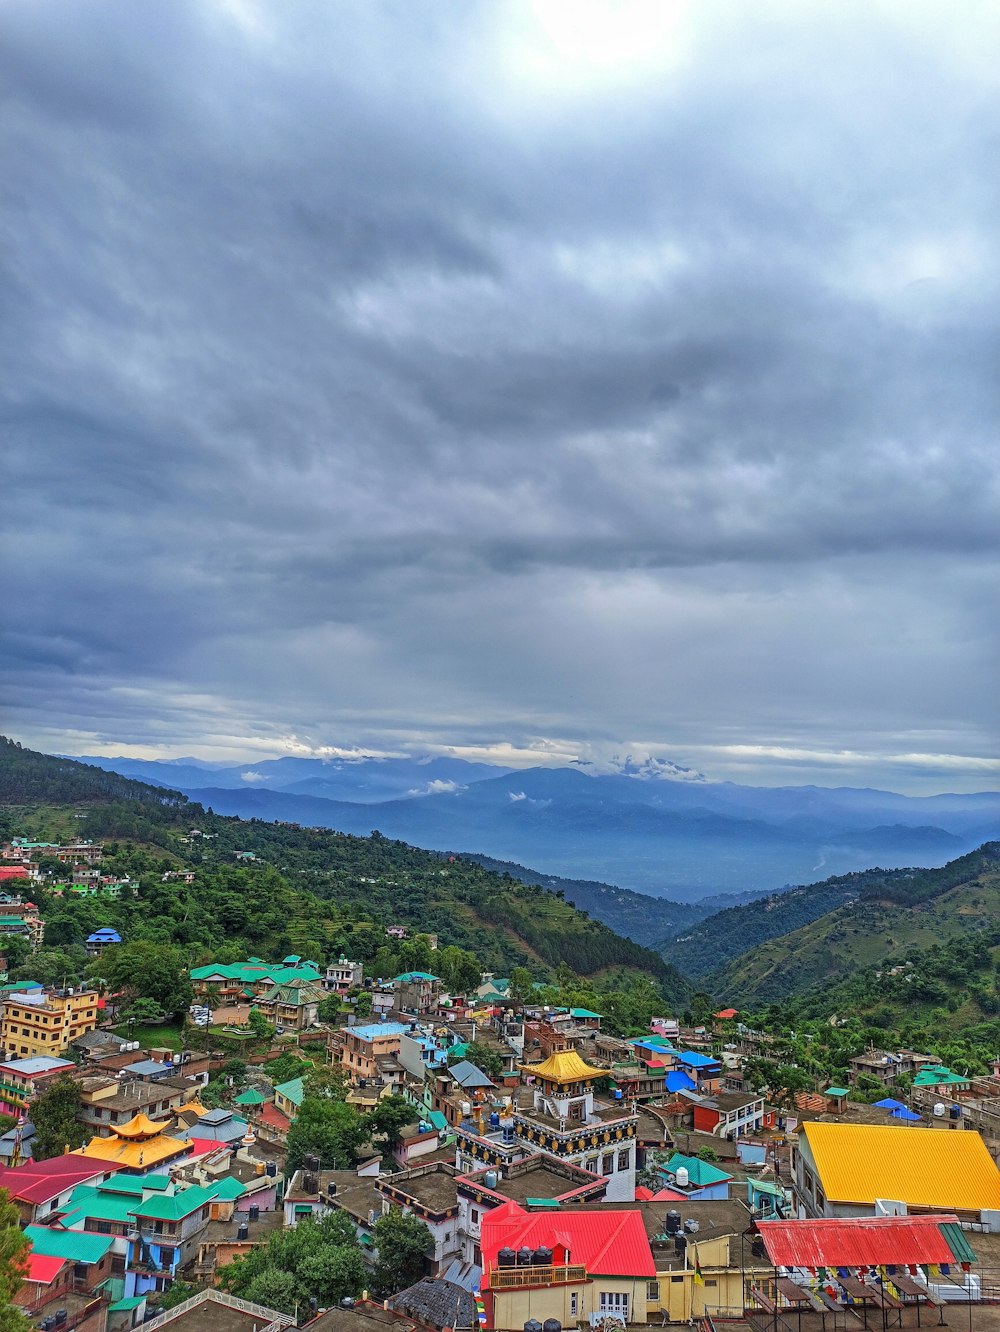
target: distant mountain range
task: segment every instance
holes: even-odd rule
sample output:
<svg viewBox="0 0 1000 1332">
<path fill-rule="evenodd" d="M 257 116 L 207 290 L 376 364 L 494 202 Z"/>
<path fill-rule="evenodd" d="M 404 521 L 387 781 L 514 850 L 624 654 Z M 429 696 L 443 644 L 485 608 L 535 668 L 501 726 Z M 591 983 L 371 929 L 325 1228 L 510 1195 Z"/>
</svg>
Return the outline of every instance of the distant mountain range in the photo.
<svg viewBox="0 0 1000 1332">
<path fill-rule="evenodd" d="M 472 852 L 500 860 L 541 865 L 546 872 L 580 881 L 599 880 L 689 904 L 720 893 L 770 892 L 815 879 L 817 873 L 842 874 L 870 867 L 938 866 L 1000 834 L 1000 793 L 911 797 L 872 789 L 800 787 L 766 788 L 714 782 L 670 764 L 635 764 L 627 758 L 616 773 L 593 773 L 580 767 L 514 770 L 452 758 L 330 760 L 286 758 L 236 766 L 211 765 L 195 760 L 157 761 L 91 757 L 81 760 L 145 782 L 171 787 L 219 813 L 329 827 L 361 836 L 373 831 L 420 846 Z"/>
</svg>

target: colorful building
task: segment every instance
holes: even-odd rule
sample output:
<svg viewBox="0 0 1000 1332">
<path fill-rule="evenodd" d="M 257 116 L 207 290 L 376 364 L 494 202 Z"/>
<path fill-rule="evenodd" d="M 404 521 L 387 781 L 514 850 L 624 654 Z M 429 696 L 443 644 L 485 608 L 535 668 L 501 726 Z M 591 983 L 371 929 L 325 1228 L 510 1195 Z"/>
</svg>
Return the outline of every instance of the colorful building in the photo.
<svg viewBox="0 0 1000 1332">
<path fill-rule="evenodd" d="M 8 1052 L 21 1056 L 61 1054 L 80 1036 L 96 1029 L 99 1013 L 97 992 L 91 990 L 68 988 L 63 990 L 10 994 L 5 1001 L 0 1026 L 0 1043 Z"/>
</svg>

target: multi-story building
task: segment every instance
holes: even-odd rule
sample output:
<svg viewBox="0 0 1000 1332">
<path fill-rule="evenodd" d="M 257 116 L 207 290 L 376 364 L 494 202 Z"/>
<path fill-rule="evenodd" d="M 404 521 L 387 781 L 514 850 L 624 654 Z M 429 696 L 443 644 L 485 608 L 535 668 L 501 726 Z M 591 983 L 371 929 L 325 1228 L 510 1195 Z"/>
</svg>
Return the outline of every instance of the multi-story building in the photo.
<svg viewBox="0 0 1000 1332">
<path fill-rule="evenodd" d="M 621 1326 L 646 1323 L 648 1304 L 659 1307 L 657 1272 L 641 1215 L 638 1211 L 528 1212 L 512 1203 L 485 1217 L 482 1236 L 483 1275 L 481 1288 L 486 1330 L 520 1329 L 531 1319 L 556 1319 L 565 1327 L 596 1325 L 603 1315 Z"/>
<path fill-rule="evenodd" d="M 252 956 L 244 962 L 232 964 L 212 964 L 194 969 L 190 974 L 196 998 L 212 1008 L 228 1004 L 239 1004 L 255 1000 L 276 985 L 293 985 L 319 982 L 322 976 L 313 963 L 287 959 L 273 964 Z"/>
<path fill-rule="evenodd" d="M 499 1103 L 489 1113 L 489 1127 L 485 1124 L 486 1106 L 479 1106 L 457 1127 L 457 1164 L 462 1173 L 484 1166 L 500 1167 L 539 1153 L 576 1166 L 606 1180 L 606 1196 L 609 1201 L 633 1201 L 635 1194 L 636 1147 L 638 1117 L 635 1110 L 618 1101 L 598 1105 L 594 1093 L 594 1082 L 607 1076 L 607 1070 L 587 1065 L 576 1051 L 560 1051 L 539 1064 L 520 1066 L 533 1083 L 531 1108 Z"/>
<path fill-rule="evenodd" d="M 127 1236 L 128 1244 L 125 1266 L 125 1298 L 165 1289 L 175 1280 L 180 1268 L 197 1257 L 200 1236 L 208 1225 L 214 1194 L 204 1187 L 195 1185 L 170 1195 L 152 1194 L 130 1208 L 129 1215 L 133 1224 Z"/>
<path fill-rule="evenodd" d="M 458 1221 L 458 1203 L 455 1168 L 439 1161 L 412 1168 L 378 1181 L 376 1187 L 383 1200 L 383 1214 L 395 1207 L 418 1216 L 431 1233 L 435 1245 L 426 1256 L 427 1275 L 439 1275 L 451 1259 L 458 1256 L 462 1247 Z"/>
<path fill-rule="evenodd" d="M 764 1129 L 773 1127 L 774 1114 L 766 1109 L 763 1096 L 748 1093 L 722 1092 L 693 1102 L 693 1127 L 697 1130 L 711 1133 L 717 1136 L 733 1139 L 760 1132 Z"/>
<path fill-rule="evenodd" d="M 9 1052 L 20 1056 L 60 1054 L 82 1035 L 95 1029 L 98 1021 L 98 996 L 95 991 L 73 988 L 62 990 L 10 994 L 6 999 L 0 1024 L 0 1044 Z"/>
<path fill-rule="evenodd" d="M 0 1112 L 17 1116 L 25 1112 L 31 1099 L 43 1089 L 49 1081 L 63 1073 L 76 1070 L 74 1062 L 47 1055 L 42 1055 L 0 1062 Z"/>
<path fill-rule="evenodd" d="M 361 987 L 363 980 L 363 968 L 361 963 L 347 959 L 345 955 L 341 954 L 338 960 L 328 965 L 323 981 L 324 989 L 343 995 L 350 991 Z"/>
<path fill-rule="evenodd" d="M 398 1062 L 401 1037 L 410 1030 L 408 1026 L 397 1022 L 384 1022 L 344 1028 L 341 1034 L 341 1063 L 347 1072 L 352 1085 L 359 1086 L 382 1080 L 379 1065 L 379 1060 L 391 1056 Z"/>
<path fill-rule="evenodd" d="M 547 1205 L 565 1207 L 601 1202 L 605 1199 L 606 1181 L 572 1165 L 537 1155 L 509 1165 L 501 1170 L 491 1169 L 476 1171 L 456 1179 L 458 1210 L 458 1229 L 462 1242 L 462 1261 L 477 1266 L 482 1266 L 481 1237 L 483 1220 L 491 1212 L 507 1203 L 526 1206 L 529 1200 L 545 1200 Z"/>
<path fill-rule="evenodd" d="M 90 1130 L 100 1136 L 109 1136 L 119 1126 L 127 1124 L 137 1115 L 142 1114 L 157 1122 L 169 1120 L 190 1101 L 194 1093 L 192 1085 L 179 1078 L 166 1080 L 122 1082 L 112 1077 L 95 1076 L 82 1079 L 80 1083 L 81 1101 L 77 1117 Z"/>
<path fill-rule="evenodd" d="M 88 956 L 93 957 L 99 956 L 108 947 L 119 944 L 123 941 L 118 931 L 110 927 L 102 927 L 87 937 L 85 946 Z"/>
<path fill-rule="evenodd" d="M 442 981 L 428 972 L 417 971 L 409 971 L 394 977 L 392 983 L 393 987 L 394 1007 L 401 1013 L 416 1015 L 422 1015 L 431 1011 L 436 1005 L 442 990 Z"/>
<path fill-rule="evenodd" d="M 266 989 L 254 1000 L 254 1004 L 268 1020 L 278 1028 L 285 1031 L 301 1031 L 316 1024 L 318 1017 L 318 1006 L 325 996 L 319 985 L 313 982 L 297 982 L 276 984 Z"/>
<path fill-rule="evenodd" d="M 44 923 L 39 915 L 37 906 L 32 902 L 26 901 L 20 896 L 4 895 L 4 899 L 0 903 L 0 945 L 4 935 L 13 935 L 26 939 L 33 950 L 40 946 L 44 937 Z"/>
</svg>

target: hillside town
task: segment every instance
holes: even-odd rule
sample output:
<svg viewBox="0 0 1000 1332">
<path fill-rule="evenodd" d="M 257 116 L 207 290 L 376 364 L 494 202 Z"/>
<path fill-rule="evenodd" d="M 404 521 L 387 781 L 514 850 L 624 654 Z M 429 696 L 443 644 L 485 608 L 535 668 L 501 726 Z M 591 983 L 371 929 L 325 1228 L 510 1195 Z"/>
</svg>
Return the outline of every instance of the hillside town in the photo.
<svg viewBox="0 0 1000 1332">
<path fill-rule="evenodd" d="M 462 993 L 422 968 L 383 978 L 344 954 L 323 962 L 293 954 L 194 966 L 181 1045 L 135 1037 L 127 996 L 96 979 L 78 987 L 6 980 L 0 993 L 0 1110 L 9 1126 L 0 1138 L 0 1188 L 30 1247 L 12 1304 L 42 1330 L 309 1326 L 319 1332 L 361 1332 L 370 1325 L 499 1332 L 730 1322 L 761 1331 L 869 1325 L 988 1325 L 1000 1288 L 1000 1066 L 980 1077 L 947 1068 L 929 1051 L 864 1049 L 851 1059 L 845 1086 L 751 1087 L 748 1069 L 778 1065 L 769 1036 L 745 1024 L 736 1008 L 721 1008 L 702 1024 L 656 1015 L 644 1035 L 615 1036 L 596 1010 L 540 1001 L 545 988 L 484 972 Z M 102 847 L 11 841 L 3 847 L 3 932 L 37 950 L 45 929 L 30 892 L 47 875 L 49 892 L 130 893 L 134 886 L 102 874 Z M 95 967 L 109 962 L 122 937 L 104 927 L 85 941 Z M 388 923 L 386 939 L 406 940 L 407 927 Z M 438 940 L 421 936 L 431 958 Z"/>
</svg>

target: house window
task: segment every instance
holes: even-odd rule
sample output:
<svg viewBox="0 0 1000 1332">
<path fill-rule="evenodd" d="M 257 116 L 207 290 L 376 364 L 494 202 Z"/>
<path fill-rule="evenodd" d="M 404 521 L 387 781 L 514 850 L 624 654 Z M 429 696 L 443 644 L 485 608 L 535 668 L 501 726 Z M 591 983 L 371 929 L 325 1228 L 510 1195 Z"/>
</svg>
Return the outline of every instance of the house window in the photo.
<svg viewBox="0 0 1000 1332">
<path fill-rule="evenodd" d="M 610 1313 L 619 1314 L 627 1323 L 629 1314 L 629 1297 L 627 1293 L 619 1291 L 601 1291 L 599 1298 L 599 1312 L 604 1313 Z"/>
<path fill-rule="evenodd" d="M 579 1296 L 577 1292 L 572 1292 L 570 1295 L 570 1315 L 574 1317 L 578 1315 Z"/>
<path fill-rule="evenodd" d="M 659 1297 L 659 1284 L 656 1280 L 647 1282 L 647 1300 L 652 1301 L 658 1301 Z"/>
<path fill-rule="evenodd" d="M 606 1154 L 601 1157 L 601 1174 L 606 1176 L 613 1172 L 613 1156 Z"/>
<path fill-rule="evenodd" d="M 630 1153 L 628 1149 L 618 1152 L 618 1158 L 617 1167 L 619 1171 L 628 1170 L 630 1163 Z"/>
</svg>

